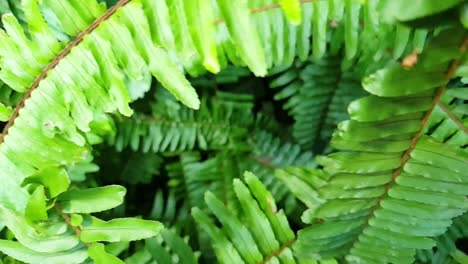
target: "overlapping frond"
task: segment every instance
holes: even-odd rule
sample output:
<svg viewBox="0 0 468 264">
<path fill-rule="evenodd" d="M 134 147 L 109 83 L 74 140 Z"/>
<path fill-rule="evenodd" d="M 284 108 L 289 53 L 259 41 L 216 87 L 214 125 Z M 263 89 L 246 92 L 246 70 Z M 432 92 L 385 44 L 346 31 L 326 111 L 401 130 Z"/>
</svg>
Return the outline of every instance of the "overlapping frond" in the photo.
<svg viewBox="0 0 468 264">
<path fill-rule="evenodd" d="M 298 248 L 309 248 L 308 255 L 315 258 L 346 255 L 346 260 L 351 263 L 412 263 L 416 249 L 429 249 L 437 244 L 430 238 L 444 233 L 453 218 L 468 210 L 466 169 L 468 162 L 466 153 L 457 145 L 450 144 L 445 141 L 439 142 L 426 129 L 432 114 L 446 92 L 446 86 L 451 77 L 460 58 L 466 51 L 465 31 L 456 27 L 444 31 L 434 38 L 417 65 L 410 69 L 404 69 L 399 65 L 389 66 L 364 79 L 363 86 L 371 95 L 353 102 L 349 107 L 351 120 L 342 122 L 333 137 L 332 145 L 342 151 L 320 159 L 326 173 L 321 177 L 316 197 L 309 202 L 310 207 L 302 217 L 308 223 L 319 222 L 299 232 Z"/>
<path fill-rule="evenodd" d="M 303 151 L 299 145 L 293 144 L 280 139 L 265 131 L 258 131 L 248 140 L 253 147 L 246 158 L 239 159 L 239 172 L 250 171 L 255 174 L 272 194 L 275 199 L 279 202 L 286 201 L 290 206 L 286 209 L 294 210 L 294 198 L 283 182 L 274 177 L 275 171 L 289 166 L 293 166 L 314 167 L 313 156 L 312 152 L 308 151 Z"/>
<path fill-rule="evenodd" d="M 204 150 L 218 150 L 235 147 L 239 148 L 249 132 L 247 128 L 252 125 L 253 121 L 252 111 L 253 107 L 252 97 L 247 95 L 219 92 L 209 101 L 203 101 L 199 110 L 195 111 L 187 108 L 170 98 L 166 100 L 157 100 L 154 105 L 152 115 L 136 115 L 117 123 L 116 134 L 109 140 L 109 144 L 115 146 L 119 152 L 128 146 L 134 151 L 153 152 L 172 152 L 189 151 L 197 149 Z"/>
<path fill-rule="evenodd" d="M 104 250 L 103 242 L 117 242 L 139 240 L 156 236 L 163 227 L 159 222 L 130 218 L 119 218 L 108 221 L 101 220 L 90 214 L 109 210 L 121 204 L 126 192 L 125 188 L 117 185 L 85 189 L 73 189 L 69 190 L 70 180 L 65 170 L 51 168 L 27 178 L 23 184 L 30 193 L 30 198 L 23 215 L 2 205 L 0 207 L 0 220 L 12 233 L 17 241 L 0 240 L 0 251 L 14 258 L 27 263 L 42 263 L 46 264 L 71 263 L 82 263 L 89 259 L 93 259 L 97 263 L 124 263 Z"/>
<path fill-rule="evenodd" d="M 220 263 L 316 263 L 311 259 L 298 257 L 291 248 L 296 242 L 296 238 L 283 211 L 277 209 L 274 199 L 258 179 L 252 173 L 245 173 L 245 183 L 238 179 L 234 180 L 234 189 L 241 208 L 241 213 L 237 215 L 231 211 L 218 199 L 210 192 L 206 193 L 205 198 L 208 207 L 222 226 L 218 228 L 203 211 L 197 208 L 192 209 L 192 214 L 199 225 L 210 237 L 212 241 L 212 246 Z M 334 260 L 328 260 L 321 263 L 338 263 Z"/>
<path fill-rule="evenodd" d="M 358 97 L 363 94 L 361 86 L 359 82 L 359 77 L 355 72 L 344 70 L 341 65 L 342 61 L 340 57 L 328 57 L 315 62 L 310 62 L 304 66 L 294 67 L 278 74 L 272 82 L 271 87 L 276 89 L 281 88 L 275 95 L 276 100 L 286 100 L 284 107 L 294 119 L 293 131 L 293 135 L 296 141 L 305 149 L 313 149 L 320 152 L 325 146 L 337 124 L 347 118 L 346 108 L 347 104 Z"/>
<path fill-rule="evenodd" d="M 441 100 L 437 103 L 432 112 L 425 130 L 425 132 L 438 141 L 443 142 L 458 147 L 466 148 L 468 145 L 468 108 L 466 102 L 468 100 L 467 91 L 467 87 L 455 87 L 449 89 L 442 95 Z"/>
<path fill-rule="evenodd" d="M 468 214 L 466 213 L 454 219 L 451 225 L 444 234 L 436 238 L 437 245 L 437 249 L 425 250 L 421 250 L 417 252 L 417 258 L 419 262 L 426 263 L 430 263 L 434 264 L 443 263 L 465 263 L 468 259 L 468 255 L 458 248 L 457 243 L 458 240 L 464 239 L 468 238 Z"/>
<path fill-rule="evenodd" d="M 186 152 L 180 155 L 180 161 L 168 165 L 167 168 L 169 175 L 169 185 L 175 192 L 176 201 L 184 201 L 188 203 L 189 207 L 194 207 L 205 208 L 203 200 L 205 192 L 209 191 L 213 193 L 227 205 L 231 206 L 235 206 L 232 202 L 234 196 L 231 183 L 233 179 L 239 177 L 239 170 L 236 163 L 236 157 L 228 152 L 221 152 L 205 160 L 201 160 L 200 153 L 194 152 Z"/>
<path fill-rule="evenodd" d="M 0 120 L 9 120 L 0 138 L 0 224 L 7 227 L 13 240 L 0 240 L 0 251 L 26 263 L 123 263 L 102 243 L 138 240 L 156 236 L 162 229 L 161 223 L 133 218 L 102 220 L 90 215 L 111 209 L 122 203 L 125 189 L 115 185 L 78 190 L 70 181 L 82 181 L 86 172 L 96 170 L 91 161 L 92 146 L 114 130 L 107 113 L 133 114 L 129 104 L 150 89 L 152 75 L 186 106 L 196 109 L 201 105 L 196 93 L 184 76 L 183 70 L 194 76 L 209 71 L 216 73 L 230 63 L 248 67 L 256 76 L 265 76 L 269 67 L 291 65 L 297 56 L 304 61 L 311 54 L 316 58 L 340 54 L 343 45 L 346 61 L 341 69 L 336 62 L 307 69 L 319 72 L 302 78 L 318 87 L 332 87 L 326 90 L 286 88 L 278 97 L 290 98 L 291 112 L 309 122 L 311 108 L 326 115 L 296 133 L 296 139 L 316 128 L 326 130 L 343 117 L 338 100 L 354 96 L 355 76 L 347 76 L 342 69 L 377 61 L 386 56 L 396 59 L 411 52 L 413 61 L 390 65 L 365 79 L 363 86 L 371 95 L 351 104 L 349 111 L 351 119 L 340 124 L 331 144 L 342 151 L 320 160 L 326 172 L 311 169 L 285 170 L 296 177 L 278 173 L 309 208 L 302 218 L 311 226 L 294 235 L 282 211 L 277 212 L 271 195 L 253 175 L 246 175 L 247 188 L 238 178 L 232 184 L 238 205 L 234 211 L 228 202 L 235 196 L 224 189 L 238 173 L 235 155 L 229 146 L 242 150 L 253 121 L 251 98 L 220 93 L 220 102 L 201 101 L 202 110 L 196 114 L 172 100 L 158 101 L 152 118 L 137 116 L 121 127 L 111 143 L 122 149 L 126 147 L 147 152 L 181 152 L 197 147 L 203 150 L 224 150 L 221 155 L 183 153 L 175 171 L 169 184 L 175 186 L 171 202 L 183 200 L 177 186 L 187 188 L 191 205 L 213 211 L 224 228 L 217 228 L 201 209 L 194 209 L 193 216 L 214 241 L 215 251 L 221 262 L 258 263 L 275 262 L 306 263 L 329 257 L 344 256 L 349 263 L 411 263 L 417 249 L 428 249 L 436 243 L 429 238 L 443 234 L 454 218 L 467 210 L 467 151 L 465 92 L 459 88 L 445 89 L 452 76 L 466 78 L 463 68 L 467 58 L 460 58 L 467 48 L 466 31 L 445 22 L 459 18 L 458 8 L 463 4 L 461 0 L 451 0 L 437 6 L 434 1 L 419 2 L 406 10 L 403 0 L 382 0 L 390 18 L 405 23 L 397 26 L 381 24 L 376 15 L 378 1 L 343 1 L 203 0 L 185 1 L 119 0 L 108 10 L 103 1 L 84 1 L 22 0 L 24 18 L 9 14 L 3 15 L 0 33 L 0 78 L 5 85 L 0 87 Z M 164 261 L 196 262 L 196 256 L 182 240 L 163 230 L 163 239 L 152 240 L 126 262 L 159 261 L 154 254 L 158 252 Z M 266 136 L 269 148 L 278 147 L 276 154 L 255 144 L 252 156 L 260 162 L 265 158 L 282 165 L 305 165 L 308 154 L 300 154 L 297 146 L 278 144 Z M 425 29 L 412 30 L 405 26 L 424 24 L 429 20 L 446 23 L 448 27 L 436 30 L 430 46 L 421 53 L 429 31 Z M 309 146 L 326 137 L 315 132 L 300 144 Z M 152 217 L 171 216 L 172 204 L 165 204 L 166 213 L 152 212 Z M 264 182 L 279 186 L 272 177 L 261 177 Z M 207 207 L 200 203 L 206 190 L 213 190 L 205 196 Z M 328 102 L 319 106 L 314 105 L 318 98 Z M 368 39 L 380 44 L 369 48 Z M 310 185 L 293 185 L 293 179 Z M 463 10 L 461 24 L 468 24 Z M 20 10 L 5 2 L 11 11 Z M 245 143 L 245 154 L 252 147 Z M 144 171 L 142 177 L 153 173 Z"/>
<path fill-rule="evenodd" d="M 159 235 L 154 238 L 145 240 L 145 243 L 132 255 L 125 259 L 125 263 L 130 264 L 152 263 L 161 264 L 171 263 L 178 264 L 194 264 L 198 263 L 199 252 L 194 252 L 188 243 L 188 237 L 183 238 L 179 236 L 171 230 L 163 229 Z"/>
</svg>

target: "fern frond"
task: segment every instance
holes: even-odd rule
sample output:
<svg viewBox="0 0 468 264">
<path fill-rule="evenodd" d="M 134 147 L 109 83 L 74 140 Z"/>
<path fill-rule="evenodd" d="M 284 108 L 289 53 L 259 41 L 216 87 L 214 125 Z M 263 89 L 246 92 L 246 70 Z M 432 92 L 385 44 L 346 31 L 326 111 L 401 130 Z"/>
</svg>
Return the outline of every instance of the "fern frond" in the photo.
<svg viewBox="0 0 468 264">
<path fill-rule="evenodd" d="M 249 131 L 246 129 L 254 122 L 252 113 L 253 105 L 251 96 L 220 92 L 209 102 L 203 102 L 199 111 L 193 111 L 170 99 L 157 101 L 153 110 L 153 116 L 137 115 L 117 123 L 117 133 L 107 141 L 120 151 L 129 146 L 133 151 L 154 152 L 177 152 L 196 149 L 205 150 L 216 150 L 236 148 L 240 148 Z"/>
<path fill-rule="evenodd" d="M 159 221 L 168 226 L 175 229 L 180 233 L 186 234 L 184 232 L 191 228 L 191 219 L 189 219 L 190 213 L 190 201 L 181 201 L 184 203 L 180 206 L 181 198 L 176 196 L 177 192 L 177 186 L 171 186 L 169 193 L 165 195 L 162 190 L 157 190 L 154 199 L 153 205 L 150 214 L 149 218 L 155 220 Z"/>
<path fill-rule="evenodd" d="M 155 238 L 145 240 L 144 245 L 131 256 L 125 259 L 125 263 L 130 264 L 150 263 L 165 264 L 165 263 L 194 264 L 198 263 L 199 252 L 194 252 L 188 243 L 188 237 L 183 238 L 179 236 L 171 230 L 165 229 Z"/>
<path fill-rule="evenodd" d="M 440 142 L 445 142 L 454 146 L 467 148 L 468 144 L 468 139 L 467 135 L 468 131 L 468 110 L 467 105 L 465 102 L 468 98 L 466 94 L 466 87 L 457 87 L 446 90 L 441 99 L 434 108 L 427 125 L 425 133 L 429 135 Z"/>
<path fill-rule="evenodd" d="M 179 162 L 168 165 L 169 178 L 169 186 L 175 191 L 176 201 L 186 200 L 190 207 L 194 207 L 205 208 L 203 200 L 205 192 L 210 191 L 212 192 L 227 205 L 233 208 L 237 205 L 232 203 L 234 195 L 230 184 L 234 178 L 238 178 L 239 170 L 236 163 L 235 156 L 227 152 L 221 152 L 210 158 L 202 161 L 199 153 L 187 153 L 181 154 Z"/>
<path fill-rule="evenodd" d="M 315 150 L 320 152 L 324 147 L 324 143 L 329 141 L 330 136 L 338 123 L 346 119 L 346 105 L 353 100 L 359 97 L 363 92 L 357 76 L 352 72 L 341 70 L 341 59 L 338 57 L 329 57 L 322 60 L 287 70 L 279 74 L 271 83 L 271 87 L 276 89 L 282 87 L 280 91 L 275 94 L 275 100 L 287 100 L 284 105 L 284 109 L 288 111 L 295 121 L 293 128 L 293 135 L 296 141 L 305 149 Z"/>
<path fill-rule="evenodd" d="M 249 141 L 252 146 L 252 150 L 247 158 L 240 159 L 239 164 L 239 171 L 244 171 L 249 170 L 256 175 L 271 193 L 277 202 L 289 201 L 294 203 L 294 197 L 290 195 L 288 188 L 280 181 L 274 177 L 274 174 L 277 169 L 293 166 L 314 167 L 315 165 L 312 160 L 313 153 L 301 150 L 300 146 L 283 141 L 264 131 L 260 131 L 253 134 L 253 135 Z M 286 208 L 290 210 L 294 209 L 294 206 Z"/>
<path fill-rule="evenodd" d="M 455 65 L 467 47 L 463 29 L 453 28 L 443 32 L 433 39 L 424 56 L 413 69 L 405 70 L 399 66 L 390 66 L 375 73 L 363 81 L 363 87 L 373 95 L 353 102 L 349 107 L 351 120 L 340 123 L 332 141 L 333 146 L 344 151 L 335 153 L 319 160 L 326 172 L 319 189 L 315 189 L 316 199 L 308 202 L 311 208 L 304 213 L 303 218 L 307 223 L 320 222 L 299 232 L 298 249 L 308 249 L 306 256 L 318 258 L 346 255 L 346 260 L 351 263 L 375 262 L 402 263 L 412 263 L 416 249 L 427 249 L 436 245 L 430 238 L 444 233 L 453 218 L 465 212 L 468 208 L 465 171 L 467 162 L 466 152 L 456 146 L 442 142 L 436 142 L 426 130 L 430 118 L 446 89 L 447 81 L 451 79 L 454 69 L 448 65 Z M 437 48 L 443 46 L 443 51 Z"/>
<path fill-rule="evenodd" d="M 223 226 L 218 228 L 204 212 L 197 208 L 192 209 L 192 214 L 199 225 L 210 237 L 213 242 L 212 246 L 220 263 L 265 263 L 274 262 L 297 263 L 308 263 L 311 259 L 297 257 L 295 253 L 291 248 L 296 242 L 296 237 L 289 225 L 287 218 L 282 210 L 277 210 L 274 199 L 257 178 L 252 173 L 245 173 L 245 184 L 238 179 L 234 180 L 234 190 L 241 206 L 242 213 L 237 215 L 230 211 L 212 193 L 208 192 L 205 196 L 205 200 L 209 208 Z"/>
<path fill-rule="evenodd" d="M 444 234 L 436 238 L 437 246 L 436 250 L 426 250 L 417 252 L 417 256 L 418 260 L 424 263 L 464 263 L 468 259 L 467 255 L 457 248 L 456 241 L 459 239 L 468 237 L 468 214 L 466 213 L 454 219 L 452 224 Z"/>
<path fill-rule="evenodd" d="M 22 26 L 25 26 L 26 24 L 25 16 L 23 12 L 23 8 L 21 2 L 22 1 L 9 0 L 5 0 L 0 3 L 0 16 L 10 13 L 14 15 L 18 20 Z M 3 27 L 3 23 L 1 22 L 0 22 L 0 27 L 4 28 Z"/>
<path fill-rule="evenodd" d="M 131 184 L 137 184 L 141 183 L 146 184 L 150 183 L 153 177 L 158 175 L 163 164 L 163 158 L 153 153 L 147 153 L 143 154 L 138 152 L 135 152 L 130 154 L 126 163 L 124 166 L 122 171 L 118 178 L 124 182 Z"/>
</svg>

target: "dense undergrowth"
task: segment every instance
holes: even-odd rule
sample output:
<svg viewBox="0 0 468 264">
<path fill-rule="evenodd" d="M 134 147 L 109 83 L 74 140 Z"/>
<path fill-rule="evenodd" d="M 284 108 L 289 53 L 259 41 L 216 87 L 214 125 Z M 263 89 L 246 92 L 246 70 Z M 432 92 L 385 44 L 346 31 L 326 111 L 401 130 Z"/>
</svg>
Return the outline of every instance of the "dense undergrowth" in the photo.
<svg viewBox="0 0 468 264">
<path fill-rule="evenodd" d="M 397 263 L 468 263 L 468 167 L 467 48 L 468 4 L 460 0 L 419 0 L 411 3 L 403 0 L 251 0 L 247 1 L 209 0 L 143 0 L 99 1 L 5 0 L 1 2 L 2 28 L 0 35 L 0 126 L 3 130 L 0 143 L 0 263 L 165 263 Z"/>
</svg>

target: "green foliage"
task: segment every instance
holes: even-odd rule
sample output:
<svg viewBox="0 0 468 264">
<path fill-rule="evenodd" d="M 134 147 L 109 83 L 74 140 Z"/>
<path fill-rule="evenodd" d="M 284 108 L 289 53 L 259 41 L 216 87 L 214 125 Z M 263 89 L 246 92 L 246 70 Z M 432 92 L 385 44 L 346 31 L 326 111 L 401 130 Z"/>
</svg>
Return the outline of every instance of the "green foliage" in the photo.
<svg viewBox="0 0 468 264">
<path fill-rule="evenodd" d="M 306 149 L 314 149 L 319 152 L 324 148 L 323 143 L 328 142 L 332 133 L 339 122 L 347 119 L 346 107 L 351 101 L 358 98 L 363 92 L 356 74 L 352 72 L 340 69 L 340 57 L 329 57 L 316 62 L 302 63 L 298 66 L 275 75 L 270 87 L 275 89 L 282 88 L 275 95 L 275 100 L 286 100 L 284 104 L 284 108 L 295 121 L 293 128 L 293 136 L 298 143 Z"/>
<path fill-rule="evenodd" d="M 346 255 L 346 261 L 352 263 L 379 261 L 395 263 L 411 263 L 416 249 L 429 249 L 435 245 L 434 241 L 428 238 L 442 234 L 450 226 L 451 219 L 467 211 L 465 167 L 467 156 L 465 151 L 445 140 L 436 143 L 426 132 L 432 133 L 426 128 L 432 115 L 441 115 L 436 111 L 432 111 L 444 92 L 447 79 L 445 72 L 450 61 L 460 56 L 458 48 L 463 39 L 463 31 L 456 29 L 441 32 L 426 50 L 426 55 L 415 67 L 406 70 L 392 64 L 363 80 L 363 86 L 371 95 L 355 101 L 348 106 L 351 120 L 340 123 L 331 143 L 334 147 L 344 150 L 319 159 L 326 173 L 321 179 L 326 181 L 318 184 L 316 179 L 311 185 L 316 197 L 302 217 L 305 222 L 313 223 L 319 219 L 324 223 L 314 224 L 299 232 L 299 248 L 310 248 L 306 256 L 335 256 Z M 374 111 L 380 105 L 385 111 Z M 437 53 L 431 51 L 442 46 Z M 436 127 L 446 133 L 445 128 Z M 310 177 L 318 177 L 311 173 Z"/>
<path fill-rule="evenodd" d="M 242 209 L 242 214 L 243 218 L 239 219 L 230 211 L 210 192 L 205 193 L 205 200 L 209 209 L 210 209 L 222 225 L 222 229 L 215 226 L 204 212 L 197 208 L 193 208 L 192 215 L 204 231 L 208 233 L 213 242 L 213 247 L 220 263 L 265 263 L 271 260 L 284 262 L 295 263 L 293 253 L 290 249 L 290 245 L 295 242 L 295 236 L 289 225 L 286 216 L 282 210 L 277 211 L 273 198 L 257 178 L 252 173 L 245 173 L 245 181 L 248 187 L 238 179 L 234 180 L 233 187 Z"/>
<path fill-rule="evenodd" d="M 458 249 L 456 243 L 458 239 L 465 238 L 468 236 L 467 232 L 468 220 L 468 214 L 466 213 L 454 219 L 452 225 L 448 228 L 446 232 L 440 236 L 436 238 L 437 246 L 437 251 L 427 250 L 418 251 L 417 256 L 418 260 L 424 263 L 465 263 L 468 257 L 467 254 Z"/>
<path fill-rule="evenodd" d="M 468 184 L 467 88 L 468 76 L 467 44 L 468 6 L 463 0 L 418 0 L 411 3 L 403 0 L 242 0 L 238 1 L 216 0 L 68 0 L 7 0 L 0 2 L 0 122 L 4 130 L 0 138 L 0 263 L 330 263 L 467 263 L 463 242 L 467 238 Z"/>
</svg>

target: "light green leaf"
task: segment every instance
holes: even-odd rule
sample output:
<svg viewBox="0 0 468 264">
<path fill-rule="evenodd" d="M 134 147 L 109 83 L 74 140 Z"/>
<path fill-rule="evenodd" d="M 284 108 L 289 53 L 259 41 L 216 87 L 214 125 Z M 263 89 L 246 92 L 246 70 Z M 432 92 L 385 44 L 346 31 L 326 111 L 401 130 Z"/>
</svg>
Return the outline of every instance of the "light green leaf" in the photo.
<svg viewBox="0 0 468 264">
<path fill-rule="evenodd" d="M 27 205 L 25 213 L 26 217 L 30 219 L 32 221 L 44 221 L 48 219 L 47 208 L 47 203 L 46 205 L 47 198 L 45 194 L 45 191 L 43 186 L 37 186 L 31 195 Z"/>
<path fill-rule="evenodd" d="M 258 33 L 251 20 L 251 16 L 250 11 L 247 5 L 247 0 L 240 0 L 236 1 L 228 0 L 217 0 L 221 12 L 225 20 L 225 22 L 230 34 L 239 50 L 238 51 L 241 57 L 245 62 L 251 71 L 257 76 L 261 77 L 267 75 L 267 65 L 264 51 L 262 47 Z"/>
<path fill-rule="evenodd" d="M 167 89 L 178 99 L 184 104 L 191 108 L 195 109 L 199 109 L 200 103 L 198 96 L 195 90 L 173 62 L 171 60 L 168 55 L 166 51 L 159 47 L 155 47 L 153 56 L 155 56 L 158 60 L 152 60 L 150 67 L 152 74 L 160 81 L 163 86 Z"/>
<path fill-rule="evenodd" d="M 85 248 L 79 247 L 73 250 L 68 251 L 64 252 L 52 253 L 43 253 L 37 252 L 26 247 L 17 242 L 2 240 L 0 240 L 0 249 L 3 253 L 23 262 L 34 264 L 78 264 L 83 262 L 89 257 Z"/>
<path fill-rule="evenodd" d="M 83 223 L 81 236 L 81 240 L 87 243 L 102 241 L 110 242 L 131 241 L 144 239 L 156 236 L 164 228 L 162 224 L 158 222 L 133 218 L 124 218 L 114 219 L 108 222 L 92 217 L 88 217 Z"/>
<path fill-rule="evenodd" d="M 34 226 L 31 226 L 28 219 L 9 210 L 0 205 L 0 221 L 4 223 L 12 232 L 20 243 L 29 248 L 35 251 L 46 253 L 55 253 L 70 250 L 78 245 L 79 241 L 76 236 L 67 230 L 66 228 L 58 234 L 50 235 L 39 233 Z"/>
<path fill-rule="evenodd" d="M 8 121 L 8 120 L 12 114 L 13 113 L 13 109 L 9 106 L 5 106 L 4 104 L 0 103 L 0 121 L 4 121 L 2 122 Z"/>
<path fill-rule="evenodd" d="M 262 252 L 272 252 L 279 249 L 280 246 L 277 240 L 276 240 L 274 232 L 269 220 L 262 211 L 257 203 L 253 198 L 248 188 L 238 179 L 234 179 L 233 184 L 236 195 L 246 216 L 245 219 L 247 225 L 252 235 L 258 238 L 258 244 Z"/>
<path fill-rule="evenodd" d="M 328 15 L 328 3 L 325 1 L 315 1 L 313 4 L 313 39 L 312 37 L 313 45 L 313 54 L 315 58 L 320 58 L 324 55 L 326 51 L 327 41 Z"/>
<path fill-rule="evenodd" d="M 262 255 L 259 249 L 256 244 L 254 239 L 252 235 L 248 229 L 240 220 L 236 218 L 234 214 L 225 207 L 223 203 L 216 198 L 214 194 L 210 192 L 205 192 L 205 201 L 209 208 L 219 220 L 223 226 L 226 231 L 227 235 L 233 243 L 237 249 L 240 255 L 250 262 L 258 262 L 262 260 Z"/>
<path fill-rule="evenodd" d="M 89 213 L 105 211 L 119 206 L 123 201 L 126 191 L 124 187 L 116 185 L 109 185 L 111 186 L 100 187 L 81 190 L 74 190 L 63 193 L 58 198 L 58 202 L 65 213 Z"/>
<path fill-rule="evenodd" d="M 391 21 L 395 20 L 402 21 L 408 21 L 418 19 L 436 14 L 447 10 L 463 2 L 463 0 L 446 0 L 442 1 L 438 0 L 413 0 L 410 5 L 407 0 L 385 0 L 381 2 L 380 7 L 381 13 L 383 14 L 387 21 Z"/>
<path fill-rule="evenodd" d="M 346 58 L 351 59 L 355 56 L 358 50 L 359 30 L 359 23 L 360 11 L 361 5 L 354 0 L 345 0 L 345 44 Z"/>
<path fill-rule="evenodd" d="M 237 263 L 243 263 L 243 260 L 239 253 L 232 243 L 229 241 L 224 232 L 223 232 L 214 225 L 209 217 L 199 209 L 195 207 L 192 210 L 192 215 L 197 223 L 201 227 L 203 231 L 207 233 L 213 241 L 214 250 L 219 260 L 225 263 L 230 263 L 228 262 Z"/>
<path fill-rule="evenodd" d="M 118 258 L 113 255 L 110 254 L 105 251 L 105 247 L 103 244 L 99 243 L 93 243 L 88 249 L 88 253 L 90 258 L 94 260 L 95 264 L 124 264 L 124 262 Z"/>
<path fill-rule="evenodd" d="M 33 175 L 25 179 L 22 184 L 23 186 L 34 183 L 44 185 L 46 189 L 46 192 L 49 198 L 54 198 L 67 190 L 70 184 L 70 180 L 67 173 L 65 169 L 57 167 L 48 167 L 39 171 Z"/>
<path fill-rule="evenodd" d="M 294 25 L 299 25 L 301 22 L 301 2 L 298 0 L 279 0 L 279 3 L 285 14 L 289 22 Z"/>
<path fill-rule="evenodd" d="M 185 12 L 190 33 L 197 50 L 203 57 L 203 64 L 206 69 L 213 73 L 217 73 L 220 71 L 220 67 L 217 56 L 217 52 L 215 36 L 215 30 L 212 2 L 211 0 L 195 0 L 191 1 L 184 1 Z"/>
</svg>

